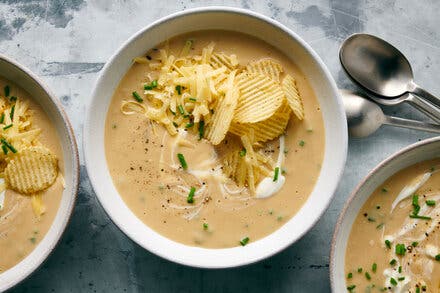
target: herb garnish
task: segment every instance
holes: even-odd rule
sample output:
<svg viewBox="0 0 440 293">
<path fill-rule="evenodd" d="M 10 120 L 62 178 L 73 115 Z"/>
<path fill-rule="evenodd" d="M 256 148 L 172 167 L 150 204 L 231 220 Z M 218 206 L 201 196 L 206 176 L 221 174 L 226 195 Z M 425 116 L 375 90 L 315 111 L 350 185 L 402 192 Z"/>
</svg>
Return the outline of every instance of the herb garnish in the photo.
<svg viewBox="0 0 440 293">
<path fill-rule="evenodd" d="M 348 273 L 347 278 L 350 279 L 354 276 L 353 275 L 352 273 Z"/>
<path fill-rule="evenodd" d="M 8 97 L 10 94 L 10 89 L 9 85 L 7 85 L 4 87 L 4 91 L 5 97 Z"/>
<path fill-rule="evenodd" d="M 185 114 L 185 112 L 182 105 L 178 105 L 178 109 L 180 114 L 183 115 Z"/>
<path fill-rule="evenodd" d="M 8 125 L 3 127 L 3 130 L 6 130 L 12 127 L 14 125 L 12 123 Z"/>
<path fill-rule="evenodd" d="M 139 94 L 135 91 L 131 93 L 133 94 L 132 95 L 136 101 L 140 103 L 144 101 L 143 100 Z"/>
<path fill-rule="evenodd" d="M 181 85 L 177 85 L 175 88 L 179 96 L 180 95 L 182 94 L 182 86 Z"/>
<path fill-rule="evenodd" d="M 17 151 L 13 146 L 4 139 L 2 139 L 4 138 L 0 139 L 0 142 L 4 145 L 2 146 L 3 152 L 4 150 L 3 146 L 6 146 L 10 151 L 11 149 L 12 153 L 16 153 Z"/>
<path fill-rule="evenodd" d="M 12 121 L 14 116 L 15 110 L 15 104 L 11 107 L 10 118 Z"/>
<path fill-rule="evenodd" d="M 250 237 L 247 237 L 243 238 L 241 241 L 240 239 L 240 244 L 243 246 L 247 245 L 250 239 L 248 238 Z"/>
<path fill-rule="evenodd" d="M 208 227 L 208 223 L 203 223 L 203 228 L 204 230 L 208 230 L 209 226 Z"/>
<path fill-rule="evenodd" d="M 390 278 L 390 282 L 393 286 L 397 286 L 397 282 L 394 278 Z"/>
<path fill-rule="evenodd" d="M 199 140 L 201 140 L 204 136 L 204 125 L 205 125 L 203 120 L 199 122 L 199 128 L 198 126 L 199 136 Z"/>
<path fill-rule="evenodd" d="M 189 100 L 195 102 L 197 101 L 197 99 L 192 97 L 190 97 Z"/>
<path fill-rule="evenodd" d="M 158 83 L 157 84 L 157 80 L 153 80 L 150 84 L 146 85 L 148 84 L 144 85 L 144 89 L 147 90 L 151 90 L 157 87 Z"/>
<path fill-rule="evenodd" d="M 435 206 L 436 202 L 435 200 L 426 200 L 426 204 L 429 206 Z"/>
<path fill-rule="evenodd" d="M 367 272 L 365 272 L 365 277 L 368 279 L 366 280 L 371 280 L 371 275 Z"/>
<path fill-rule="evenodd" d="M 432 220 L 432 218 L 427 216 L 421 216 L 412 214 L 410 215 L 409 216 L 409 217 L 415 219 L 428 220 Z"/>
<path fill-rule="evenodd" d="M 391 241 L 387 239 L 386 241 L 385 239 L 385 244 L 387 248 L 391 249 Z"/>
<path fill-rule="evenodd" d="M 187 170 L 188 168 L 188 166 L 183 154 L 179 153 L 178 152 L 177 156 L 181 165 L 184 170 Z"/>
<path fill-rule="evenodd" d="M 244 147 L 240 152 L 239 150 L 239 155 L 240 157 L 244 157 L 246 154 L 246 150 Z"/>
<path fill-rule="evenodd" d="M 375 263 L 374 262 L 372 266 L 372 270 L 375 274 L 377 270 L 377 264 Z"/>
<path fill-rule="evenodd" d="M 0 116 L 0 123 L 4 123 L 5 113 L 1 113 L 3 114 Z"/>
<path fill-rule="evenodd" d="M 301 140 L 298 142 L 299 146 L 303 147 L 305 145 L 305 141 L 303 140 Z"/>
<path fill-rule="evenodd" d="M 395 251 L 396 255 L 403 255 L 401 256 L 405 255 L 406 251 L 406 248 L 404 244 L 397 244 L 395 248 Z"/>
<path fill-rule="evenodd" d="M 394 266 L 397 262 L 397 260 L 396 259 L 393 259 L 390 261 L 390 265 Z"/>
<path fill-rule="evenodd" d="M 194 203 L 194 197 L 196 189 L 195 187 L 191 187 L 190 191 L 187 198 L 187 202 L 190 203 Z"/>
<path fill-rule="evenodd" d="M 274 176 L 273 180 L 275 183 L 278 179 L 279 175 L 279 167 L 276 167 L 274 171 Z"/>
</svg>

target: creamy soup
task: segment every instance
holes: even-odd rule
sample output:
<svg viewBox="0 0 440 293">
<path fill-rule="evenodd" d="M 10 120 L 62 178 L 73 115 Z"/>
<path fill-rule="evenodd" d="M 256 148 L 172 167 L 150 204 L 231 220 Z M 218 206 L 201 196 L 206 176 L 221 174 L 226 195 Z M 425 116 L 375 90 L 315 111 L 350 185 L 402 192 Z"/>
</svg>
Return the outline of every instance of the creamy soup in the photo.
<svg viewBox="0 0 440 293">
<path fill-rule="evenodd" d="M 417 164 L 403 170 L 394 175 L 375 191 L 363 206 L 355 221 L 348 241 L 345 264 L 348 291 L 363 292 L 440 292 L 440 159 L 436 159 Z"/>
<path fill-rule="evenodd" d="M 31 195 L 26 195 L 12 190 L 6 184 L 6 190 L 0 192 L 0 274 L 17 264 L 29 254 L 44 237 L 51 226 L 59 206 L 63 188 L 62 176 L 58 176 L 55 182 L 47 189 Z M 15 108 L 14 111 L 22 111 L 25 102 L 27 105 L 26 116 L 28 120 L 22 120 L 21 113 L 15 112 L 16 117 L 20 116 L 20 126 L 7 122 L 8 118 L 3 115 L 5 107 L 4 103 L 0 102 L 0 134 L 2 138 L 8 140 L 11 147 L 15 150 L 16 154 L 12 153 L 11 149 L 0 150 L 1 170 L 1 185 L 5 186 L 4 176 L 6 160 L 12 160 L 13 158 L 6 157 L 5 152 L 9 155 L 17 155 L 25 148 L 35 145 L 42 145 L 53 153 L 58 159 L 59 170 L 63 170 L 63 161 L 61 147 L 54 127 L 49 118 L 40 106 L 32 100 L 33 97 L 10 81 L 0 78 L 0 99 L 7 99 L 12 105 L 20 103 L 20 107 Z M 14 127 L 20 127 L 20 133 L 27 140 L 20 149 L 16 138 L 9 139 L 9 132 Z M 7 94 L 2 93 L 4 88 L 8 88 Z M 36 135 L 32 134 L 34 130 L 40 133 Z M 11 115 L 7 111 L 5 115 Z"/>
<path fill-rule="evenodd" d="M 323 121 L 319 104 L 306 78 L 286 56 L 263 41 L 242 34 L 223 31 L 200 31 L 174 38 L 151 50 L 130 68 L 116 89 L 108 112 L 105 129 L 105 141 L 107 162 L 115 186 L 128 207 L 149 227 L 168 238 L 187 245 L 211 248 L 222 248 L 245 245 L 268 235 L 278 229 L 298 211 L 308 198 L 320 173 L 325 141 Z M 264 58 L 270 58 L 280 63 L 284 69 L 280 78 L 290 75 L 294 77 L 304 105 L 304 118 L 301 122 L 292 114 L 285 133 L 263 143 L 257 142 L 247 149 L 240 144 L 247 139 L 229 133 L 218 143 L 213 143 L 216 139 L 211 129 L 216 111 L 220 111 L 221 98 L 205 117 L 206 126 L 196 119 L 196 108 L 192 108 L 191 103 L 199 103 L 199 92 L 191 93 L 191 82 L 183 78 L 185 66 L 169 71 L 176 76 L 177 83 L 182 82 L 185 86 L 177 84 L 171 97 L 184 97 L 189 91 L 186 102 L 181 102 L 189 108 L 182 109 L 180 105 L 172 110 L 172 102 L 167 116 L 175 120 L 172 124 L 165 118 L 166 127 L 145 115 L 143 110 L 137 113 L 136 108 L 121 112 L 121 106 L 136 100 L 136 107 L 141 108 L 155 103 L 154 98 L 160 99 L 161 77 L 157 77 L 157 70 L 166 63 L 163 56 L 190 54 L 203 56 L 191 59 L 188 64 L 200 64 L 213 41 L 215 45 L 214 51 L 228 56 L 232 68 L 227 81 L 239 77 L 247 63 Z M 237 183 L 240 171 L 221 159 L 228 155 L 237 156 L 228 162 L 241 159 L 252 160 L 251 148 L 257 158 L 272 166 L 268 173 L 254 171 L 253 175 L 260 178 L 252 190 L 248 171 L 245 184 Z M 256 139 L 265 132 L 257 126 L 252 133 Z M 208 67 L 208 73 L 201 78 L 217 73 Z M 177 56 L 172 66 L 181 66 Z M 236 177 L 235 182 L 226 177 Z M 233 65 L 235 58 L 240 65 Z M 226 92 L 225 101 L 230 96 Z M 227 70 L 221 66 L 219 70 Z"/>
</svg>

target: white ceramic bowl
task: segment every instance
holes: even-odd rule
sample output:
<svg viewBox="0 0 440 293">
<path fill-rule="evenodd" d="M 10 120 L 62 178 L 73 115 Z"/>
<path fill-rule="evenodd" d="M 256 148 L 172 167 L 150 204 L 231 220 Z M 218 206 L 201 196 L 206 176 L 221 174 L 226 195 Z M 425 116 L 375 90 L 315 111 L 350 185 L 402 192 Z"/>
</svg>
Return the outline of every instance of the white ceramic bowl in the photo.
<svg viewBox="0 0 440 293">
<path fill-rule="evenodd" d="M 330 260 L 330 275 L 332 292 L 346 292 L 345 262 L 345 253 L 349 236 L 354 222 L 360 210 L 364 204 L 377 187 L 381 185 L 390 177 L 401 170 L 406 168 L 419 162 L 436 158 L 440 158 L 440 137 L 436 137 L 413 144 L 394 154 L 382 162 L 370 172 L 367 176 L 354 190 L 342 211 L 337 223 L 333 237 Z"/>
<path fill-rule="evenodd" d="M 269 18 L 247 10 L 224 7 L 207 7 L 178 12 L 155 22 L 134 35 L 113 55 L 103 69 L 95 87 L 85 122 L 84 139 L 85 161 L 91 181 L 100 202 L 115 224 L 132 239 L 146 249 L 164 258 L 178 263 L 197 267 L 212 268 L 234 267 L 258 261 L 274 254 L 285 248 L 303 236 L 318 220 L 329 204 L 342 174 L 346 160 L 347 140 L 346 120 L 341 100 L 334 81 L 324 64 L 314 51 L 298 36 L 286 27 Z M 119 82 L 131 65 L 131 60 L 135 57 L 143 54 L 149 49 L 169 38 L 188 32 L 207 29 L 218 29 L 242 32 L 264 40 L 280 50 L 294 61 L 311 83 L 321 106 L 326 132 L 326 148 L 321 174 L 311 195 L 300 211 L 288 222 L 278 230 L 265 238 L 247 245 L 245 250 L 241 247 L 222 249 L 209 249 L 187 246 L 165 238 L 148 227 L 131 212 L 119 195 L 112 181 L 106 162 L 104 147 L 104 128 L 106 116 L 113 93 Z"/>
<path fill-rule="evenodd" d="M 37 103 L 41 105 L 55 127 L 62 147 L 64 162 L 64 176 L 66 187 L 63 193 L 58 211 L 52 224 L 46 235 L 30 254 L 19 263 L 10 269 L 0 274 L 0 293 L 14 286 L 26 278 L 42 264 L 54 249 L 61 237 L 67 225 L 72 214 L 76 199 L 79 179 L 79 160 L 77 147 L 75 137 L 68 118 L 63 109 L 59 101 L 51 92 L 44 83 L 40 80 L 30 71 L 16 62 L 0 54 L 0 76 L 5 78 L 13 82 L 29 93 Z"/>
</svg>

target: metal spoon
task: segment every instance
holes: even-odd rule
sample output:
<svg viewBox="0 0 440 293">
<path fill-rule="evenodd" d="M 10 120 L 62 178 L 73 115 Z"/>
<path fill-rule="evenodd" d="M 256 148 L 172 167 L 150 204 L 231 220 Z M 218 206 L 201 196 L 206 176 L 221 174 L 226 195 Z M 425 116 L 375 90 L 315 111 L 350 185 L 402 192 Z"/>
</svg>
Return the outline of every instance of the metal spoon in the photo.
<svg viewBox="0 0 440 293">
<path fill-rule="evenodd" d="M 351 79 L 372 93 L 381 96 L 382 100 L 395 100 L 396 98 L 410 103 L 415 106 L 437 122 L 440 122 L 440 99 L 434 96 L 418 86 L 414 81 L 412 69 L 407 59 L 400 51 L 390 44 L 383 40 L 374 36 L 366 34 L 354 34 L 344 41 L 340 50 L 340 60 L 343 67 Z M 408 95 L 412 93 L 415 95 Z"/>
<path fill-rule="evenodd" d="M 395 117 L 385 115 L 382 110 L 378 105 L 354 92 L 346 90 L 340 90 L 342 96 L 348 124 L 349 134 L 353 137 L 366 137 L 373 133 L 384 124 L 389 125 L 413 129 L 431 132 L 440 133 L 440 125 L 439 125 L 413 120 Z"/>
</svg>

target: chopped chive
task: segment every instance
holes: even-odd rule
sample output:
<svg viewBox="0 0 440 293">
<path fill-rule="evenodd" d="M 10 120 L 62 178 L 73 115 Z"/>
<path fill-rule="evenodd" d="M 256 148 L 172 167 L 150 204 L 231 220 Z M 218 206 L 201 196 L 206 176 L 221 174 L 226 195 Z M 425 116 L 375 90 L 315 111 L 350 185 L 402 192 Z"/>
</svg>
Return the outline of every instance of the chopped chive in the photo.
<svg viewBox="0 0 440 293">
<path fill-rule="evenodd" d="M 438 261 L 440 261 L 440 254 L 439 254 L 435 256 L 435 260 Z"/>
<path fill-rule="evenodd" d="M 134 97 L 136 101 L 140 103 L 144 101 L 143 100 L 140 96 L 135 90 L 133 93 L 132 91 L 132 96 Z"/>
<path fill-rule="evenodd" d="M 366 219 L 370 222 L 376 222 L 375 218 L 371 217 L 369 217 Z"/>
<path fill-rule="evenodd" d="M 429 206 L 435 206 L 436 202 L 435 200 L 426 200 L 426 204 Z"/>
<path fill-rule="evenodd" d="M 374 262 L 372 266 L 372 270 L 375 274 L 377 270 L 377 264 L 375 263 Z"/>
<path fill-rule="evenodd" d="M 390 261 L 390 265 L 394 266 L 397 262 L 397 260 L 396 259 L 393 259 Z"/>
<path fill-rule="evenodd" d="M 385 244 L 388 249 L 391 249 L 391 241 L 387 239 L 386 241 L 385 239 Z"/>
<path fill-rule="evenodd" d="M 398 269 L 398 273 L 402 273 L 402 266 L 399 266 Z"/>
<path fill-rule="evenodd" d="M 192 97 L 190 97 L 189 100 L 195 102 L 197 101 L 197 99 Z"/>
<path fill-rule="evenodd" d="M 177 129 L 178 125 L 177 123 L 173 121 L 174 122 L 172 122 L 175 127 L 176 127 Z"/>
<path fill-rule="evenodd" d="M 384 193 L 388 192 L 388 189 L 384 187 L 380 190 Z"/>
<path fill-rule="evenodd" d="M 243 238 L 241 241 L 240 239 L 240 244 L 243 246 L 247 245 L 250 239 L 248 238 L 250 237 L 247 237 Z"/>
<path fill-rule="evenodd" d="M 347 287 L 347 290 L 351 292 L 353 290 L 356 288 L 356 285 L 351 285 Z"/>
<path fill-rule="evenodd" d="M 11 107 L 10 118 L 12 121 L 14 116 L 15 110 L 15 104 Z"/>
<path fill-rule="evenodd" d="M 18 98 L 15 96 L 11 96 L 10 99 L 11 102 L 13 102 L 17 101 Z"/>
<path fill-rule="evenodd" d="M 10 150 L 13 152 L 11 153 L 15 153 L 18 151 L 15 148 L 4 139 L 0 139 L 0 142 Z"/>
<path fill-rule="evenodd" d="M 10 93 L 10 89 L 9 85 L 7 85 L 4 87 L 4 91 L 5 97 L 9 97 Z"/>
<path fill-rule="evenodd" d="M 178 152 L 177 156 L 183 169 L 186 170 L 188 169 L 188 166 L 183 154 L 179 153 Z"/>
<path fill-rule="evenodd" d="M 401 256 L 405 255 L 406 251 L 406 248 L 404 244 L 397 244 L 395 248 L 395 251 L 396 255 L 403 255 Z"/>
<path fill-rule="evenodd" d="M 405 277 L 400 277 L 399 276 L 398 281 L 402 281 L 405 280 Z"/>
<path fill-rule="evenodd" d="M 180 94 L 181 96 L 182 90 L 182 86 L 181 85 L 177 85 L 175 88 L 179 96 Z"/>
<path fill-rule="evenodd" d="M 190 203 L 194 203 L 194 197 L 196 189 L 195 187 L 191 187 L 190 191 L 187 198 L 187 202 Z"/>
<path fill-rule="evenodd" d="M 418 204 L 418 198 L 419 198 L 417 194 L 414 194 L 412 197 L 412 204 L 413 206 L 417 206 Z"/>
<path fill-rule="evenodd" d="M 421 293 L 421 292 L 419 287 L 416 287 L 416 293 Z"/>
<path fill-rule="evenodd" d="M 2 145 L 2 149 L 4 154 L 7 155 L 8 153 L 8 148 L 4 145 Z"/>
<path fill-rule="evenodd" d="M 365 272 L 365 277 L 368 279 L 366 280 L 371 280 L 371 275 L 367 272 Z"/>
<path fill-rule="evenodd" d="M 192 122 L 187 124 L 186 125 L 185 127 L 187 128 L 190 128 L 194 126 L 194 123 Z"/>
<path fill-rule="evenodd" d="M 14 125 L 12 123 L 8 125 L 3 127 L 3 130 L 6 130 L 12 127 Z"/>
<path fill-rule="evenodd" d="M 182 105 L 178 105 L 178 109 L 181 115 L 184 115 L 185 113 Z"/>
<path fill-rule="evenodd" d="M 35 244 L 36 242 L 36 238 L 34 237 L 32 237 L 29 239 L 31 243 Z"/>
<path fill-rule="evenodd" d="M 360 266 L 357 270 L 358 273 L 362 273 L 363 270 Z"/>
<path fill-rule="evenodd" d="M 397 282 L 394 278 L 390 278 L 390 283 L 395 286 L 397 286 Z"/>
<path fill-rule="evenodd" d="M 4 123 L 5 113 L 1 113 L 3 114 L 0 116 L 0 123 Z"/>
<path fill-rule="evenodd" d="M 239 155 L 240 157 L 244 157 L 246 154 L 246 150 L 244 147 L 240 152 L 239 150 Z"/>
<path fill-rule="evenodd" d="M 209 226 L 208 227 L 208 223 L 203 223 L 203 228 L 204 230 L 208 230 Z"/>
<path fill-rule="evenodd" d="M 303 147 L 305 145 L 305 141 L 303 140 L 301 140 L 298 142 L 299 146 Z"/>
<path fill-rule="evenodd" d="M 411 246 L 414 247 L 416 247 L 418 244 L 418 242 L 412 242 Z"/>
<path fill-rule="evenodd" d="M 204 122 L 203 120 L 199 122 L 199 128 L 198 126 L 199 136 L 199 140 L 201 140 L 204 136 Z"/>
<path fill-rule="evenodd" d="M 409 217 L 415 219 L 428 220 L 432 220 L 432 218 L 427 216 L 421 216 L 412 214 L 410 215 L 409 216 Z"/>
<path fill-rule="evenodd" d="M 157 87 L 158 83 L 157 85 L 157 80 L 154 80 L 149 84 L 144 85 L 144 89 L 147 90 L 151 90 Z"/>
<path fill-rule="evenodd" d="M 169 109 L 173 116 L 174 115 L 175 117 L 176 113 L 177 112 L 172 111 L 174 110 Z"/>
<path fill-rule="evenodd" d="M 347 278 L 350 279 L 354 276 L 353 275 L 352 273 L 348 273 Z"/>
<path fill-rule="evenodd" d="M 274 171 L 274 176 L 273 180 L 275 183 L 278 179 L 279 175 L 279 167 L 276 167 Z"/>
<path fill-rule="evenodd" d="M 380 229 L 384 227 L 384 223 L 380 223 L 380 224 L 376 226 L 376 229 Z"/>
</svg>

